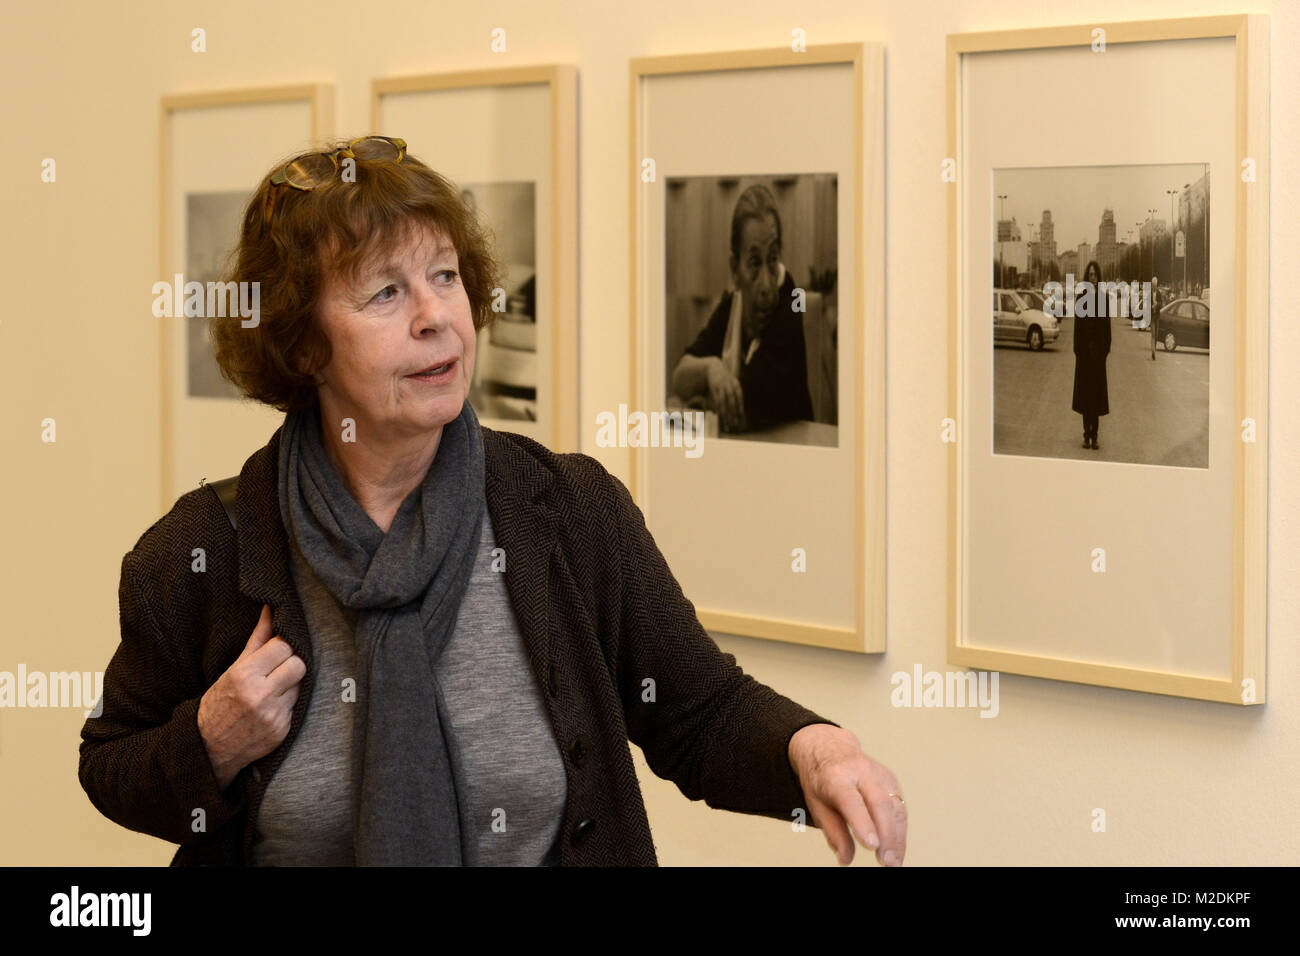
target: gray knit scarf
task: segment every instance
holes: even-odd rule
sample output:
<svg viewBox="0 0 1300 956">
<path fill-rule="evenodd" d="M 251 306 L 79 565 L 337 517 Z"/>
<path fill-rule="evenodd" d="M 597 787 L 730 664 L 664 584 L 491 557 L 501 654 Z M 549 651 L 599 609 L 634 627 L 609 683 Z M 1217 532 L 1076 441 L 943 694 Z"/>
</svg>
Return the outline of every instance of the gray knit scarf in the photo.
<svg viewBox="0 0 1300 956">
<path fill-rule="evenodd" d="M 435 457 L 422 483 L 402 502 L 386 535 L 347 491 L 323 444 L 319 409 L 286 414 L 279 445 L 279 505 L 286 530 L 320 580 L 343 606 L 356 610 L 357 693 L 353 740 L 355 861 L 357 865 L 461 865 L 463 840 L 469 829 L 459 812 L 468 802 L 452 768 L 458 763 L 438 674 L 438 659 L 452 634 L 477 552 L 485 506 L 485 466 L 481 427 L 468 400 L 457 418 L 444 426 Z"/>
</svg>

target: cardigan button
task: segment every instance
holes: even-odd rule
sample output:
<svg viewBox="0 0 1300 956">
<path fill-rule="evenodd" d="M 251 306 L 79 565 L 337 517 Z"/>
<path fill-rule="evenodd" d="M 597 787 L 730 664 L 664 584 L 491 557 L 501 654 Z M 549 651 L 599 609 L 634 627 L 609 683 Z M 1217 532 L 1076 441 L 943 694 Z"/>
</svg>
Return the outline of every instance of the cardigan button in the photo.
<svg viewBox="0 0 1300 956">
<path fill-rule="evenodd" d="M 580 734 L 573 742 L 570 749 L 570 755 L 575 765 L 580 767 L 584 761 L 587 751 L 586 738 Z"/>
<path fill-rule="evenodd" d="M 571 843 L 576 846 L 583 842 L 590 834 L 595 827 L 595 821 L 588 819 L 584 819 L 578 823 L 571 835 Z"/>
</svg>

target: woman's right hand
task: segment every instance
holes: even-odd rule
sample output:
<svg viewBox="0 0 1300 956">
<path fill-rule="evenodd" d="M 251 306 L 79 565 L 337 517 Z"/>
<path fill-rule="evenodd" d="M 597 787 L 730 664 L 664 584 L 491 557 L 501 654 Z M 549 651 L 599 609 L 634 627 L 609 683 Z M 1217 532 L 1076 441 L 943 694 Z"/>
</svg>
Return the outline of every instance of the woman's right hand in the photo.
<svg viewBox="0 0 1300 956">
<path fill-rule="evenodd" d="M 739 431 L 745 427 L 743 389 L 738 379 L 730 373 L 720 359 L 715 357 L 708 366 L 708 391 L 709 405 L 718 415 L 724 431 Z"/>
<path fill-rule="evenodd" d="M 302 677 L 306 675 L 306 664 L 280 636 L 272 636 L 272 622 L 269 606 L 264 604 L 257 625 L 240 655 L 203 696 L 197 714 L 198 727 L 220 786 L 224 790 L 244 767 L 275 749 L 287 736 Z"/>
</svg>

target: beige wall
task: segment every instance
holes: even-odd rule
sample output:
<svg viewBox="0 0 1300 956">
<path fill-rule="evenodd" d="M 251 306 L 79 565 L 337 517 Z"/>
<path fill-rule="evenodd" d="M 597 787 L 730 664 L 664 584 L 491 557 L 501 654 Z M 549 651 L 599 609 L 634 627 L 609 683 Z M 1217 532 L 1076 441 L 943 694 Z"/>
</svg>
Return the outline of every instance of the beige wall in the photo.
<svg viewBox="0 0 1300 956">
<path fill-rule="evenodd" d="M 878 39 L 887 45 L 889 653 L 872 658 L 719 635 L 754 676 L 851 729 L 903 782 L 912 818 L 909 864 L 1279 864 L 1300 859 L 1297 663 L 1300 620 L 1300 333 L 1290 266 L 1300 256 L 1297 109 L 1300 17 L 1294 4 L 1178 2 L 1015 3 L 1008 0 L 710 4 L 679 0 L 640 4 L 603 2 L 460 4 L 430 2 L 186 4 L 149 0 L 128 5 L 7 3 L 0 49 L 6 148 L 0 151 L 5 217 L 0 254 L 6 305 L 0 313 L 0 433 L 3 461 L 0 670 L 103 670 L 116 642 L 119 558 L 158 516 L 158 330 L 143 297 L 158 272 L 158 102 L 165 93 L 320 80 L 336 83 L 338 132 L 367 129 L 369 80 L 375 76 L 565 61 L 580 68 L 582 403 L 584 422 L 627 399 L 627 69 L 629 57 L 780 45 L 800 26 L 812 43 Z M 1269 704 L 1248 709 L 1003 675 L 997 719 L 966 711 L 891 709 L 890 673 L 944 667 L 946 449 L 935 438 L 946 404 L 943 273 L 945 205 L 936 170 L 944 149 L 944 34 L 950 32 L 1245 10 L 1272 13 L 1273 297 Z M 75 779 L 81 711 L 0 709 L 0 864 L 164 864 L 171 847 L 110 824 L 92 808 Z M 830 864 L 820 834 L 693 804 L 647 770 L 637 751 L 651 822 L 664 864 Z M 626 479 L 627 451 L 595 447 L 593 427 L 583 426 L 583 448 Z M 58 184 L 39 183 L 40 158 L 58 159 Z M 49 415 L 58 421 L 58 443 L 41 443 L 38 422 Z M 489 53 L 489 30 L 507 28 L 508 54 Z M 208 53 L 189 53 L 189 31 L 207 28 Z M 1107 809 L 1109 832 L 1090 833 L 1091 808 Z"/>
</svg>

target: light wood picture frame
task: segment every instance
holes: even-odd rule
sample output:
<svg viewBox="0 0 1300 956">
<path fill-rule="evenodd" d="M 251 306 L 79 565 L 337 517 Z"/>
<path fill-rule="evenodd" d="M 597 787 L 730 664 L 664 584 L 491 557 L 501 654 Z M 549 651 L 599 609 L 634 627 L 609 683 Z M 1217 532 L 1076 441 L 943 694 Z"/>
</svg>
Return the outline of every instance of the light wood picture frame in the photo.
<svg viewBox="0 0 1300 956">
<path fill-rule="evenodd" d="M 488 426 L 524 434 L 559 452 L 579 451 L 579 376 L 577 260 L 577 69 L 569 64 L 545 65 L 380 78 L 371 83 L 371 132 L 403 137 L 411 153 L 459 185 L 477 203 L 495 236 L 507 270 L 509 310 L 479 336 L 472 401 L 481 421 Z M 456 138 L 448 140 L 445 130 L 457 129 Z"/>
<path fill-rule="evenodd" d="M 884 48 L 879 43 L 846 44 L 639 58 L 629 63 L 631 410 L 601 410 L 595 421 L 645 414 L 650 435 L 618 426 L 633 456 L 629 487 L 658 545 L 707 630 L 865 653 L 885 650 L 884 241 Z M 775 367 L 804 366 L 813 418 L 773 399 L 777 424 L 760 429 L 726 423 L 700 391 L 683 396 L 679 371 L 687 354 L 726 363 L 723 328 L 737 335 L 729 369 L 741 368 L 739 341 L 749 339 L 748 355 L 758 362 L 765 332 L 788 351 L 768 350 Z M 730 264 L 737 234 L 762 218 L 781 260 L 774 269 L 775 306 Z M 698 457 L 650 438 L 682 406 L 704 426 Z M 748 308 L 774 318 L 786 307 L 790 314 L 752 327 Z M 766 212 L 745 213 L 756 200 Z M 799 306 L 781 304 L 786 291 Z"/>
<path fill-rule="evenodd" d="M 187 281 L 212 282 L 238 238 L 243 208 L 264 175 L 276 164 L 332 136 L 333 88 L 330 84 L 305 84 L 189 93 L 163 96 L 160 117 L 160 280 L 172 286 L 178 273 Z M 206 340 L 206 321 L 182 315 L 159 319 L 161 380 L 160 435 L 162 453 L 161 506 L 165 512 L 179 496 L 204 483 L 237 474 L 249 455 L 264 444 L 283 420 L 283 413 L 240 397 L 220 376 Z"/>
<path fill-rule="evenodd" d="M 1254 14 L 948 35 L 947 44 L 947 139 L 949 338 L 947 661 L 958 666 L 1240 705 L 1265 702 L 1267 584 L 1269 119 L 1268 18 Z M 1101 451 L 999 453 L 997 402 L 1014 407 L 994 383 L 1027 379 L 1028 356 L 993 347 L 988 306 L 1008 253 L 996 246 L 1019 228 L 994 205 L 1007 199 L 1001 174 L 1061 169 L 1055 196 L 1067 208 L 1067 183 L 1097 182 L 1120 167 L 1204 163 L 1204 179 L 1150 195 L 1132 214 L 1137 260 L 1160 281 L 1165 254 L 1176 282 L 1179 256 L 1192 256 L 1197 201 L 1208 259 L 1194 288 L 1184 260 L 1180 294 L 1200 299 L 1216 344 L 1201 356 L 1157 348 L 1156 326 L 1110 322 L 1110 422 L 1102 416 Z M 1156 403 L 1132 397 L 1155 387 L 1143 380 L 1200 363 L 1205 445 L 1193 468 L 1138 461 L 1120 451 L 1170 441 Z M 1089 251 L 1113 262 L 1135 250 L 1118 242 L 1105 189 L 1087 196 L 1101 218 L 1096 246 L 1056 255 L 1053 219 L 1044 200 L 1032 208 L 1043 223 L 1022 264 L 1036 278 L 1054 263 L 1082 267 Z M 1068 381 L 1058 387 L 1022 388 L 1022 423 L 1059 415 L 1071 402 Z M 1064 347 L 1032 373 L 1051 383 L 1075 360 Z M 1169 240 L 1157 246 L 1157 219 L 1170 209 Z M 1059 322 L 1063 344 L 1073 334 L 1071 317 Z"/>
</svg>

